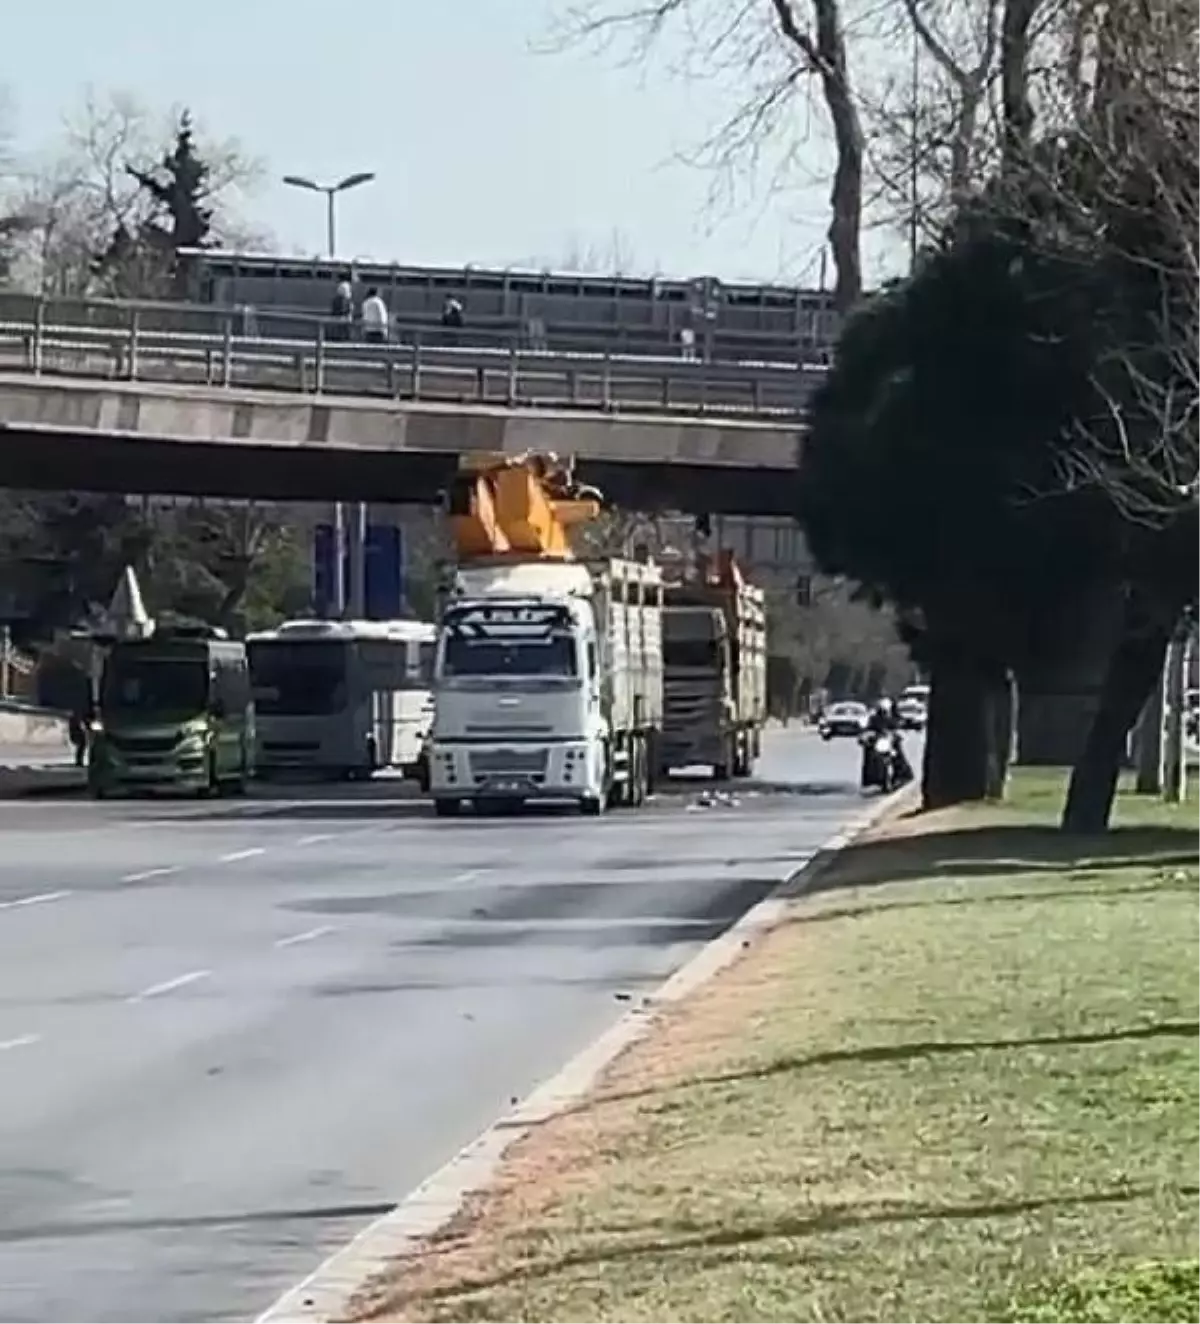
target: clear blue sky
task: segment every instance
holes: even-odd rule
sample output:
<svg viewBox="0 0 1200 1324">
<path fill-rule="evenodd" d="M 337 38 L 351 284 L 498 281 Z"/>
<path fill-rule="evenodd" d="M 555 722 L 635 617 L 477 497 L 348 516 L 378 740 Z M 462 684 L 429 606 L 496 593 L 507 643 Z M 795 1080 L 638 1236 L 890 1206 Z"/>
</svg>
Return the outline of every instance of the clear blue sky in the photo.
<svg viewBox="0 0 1200 1324">
<path fill-rule="evenodd" d="M 44 0 L 7 6 L 4 20 L 7 67 L 0 75 L 12 95 L 19 147 L 37 149 L 59 134 L 64 113 L 77 106 L 84 88 L 128 91 L 156 111 L 187 103 L 213 135 L 235 135 L 268 166 L 267 180 L 252 201 L 252 219 L 271 230 L 284 251 L 318 252 L 324 244 L 323 201 L 277 183 L 283 172 L 329 180 L 357 170 L 375 170 L 378 181 L 340 200 L 339 247 L 343 254 L 413 262 L 480 263 L 559 262 L 571 248 L 608 248 L 615 230 L 639 269 L 813 282 L 825 223 L 825 188 L 808 189 L 784 203 L 748 202 L 731 216 L 718 216 L 705 204 L 711 177 L 672 158 L 701 139 L 709 122 L 711 89 L 674 82 L 659 65 L 648 74 L 581 50 L 549 55 L 531 49 L 546 37 L 554 0 L 215 0 L 175 9 L 158 0 Z"/>
</svg>

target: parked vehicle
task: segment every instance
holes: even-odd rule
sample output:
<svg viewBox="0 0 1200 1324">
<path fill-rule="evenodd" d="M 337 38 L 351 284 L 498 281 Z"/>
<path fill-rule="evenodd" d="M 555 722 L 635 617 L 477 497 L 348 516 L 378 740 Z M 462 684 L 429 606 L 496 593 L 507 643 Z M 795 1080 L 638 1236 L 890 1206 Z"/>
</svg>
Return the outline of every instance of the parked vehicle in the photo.
<svg viewBox="0 0 1200 1324">
<path fill-rule="evenodd" d="M 829 705 L 820 715 L 817 725 L 818 731 L 822 738 L 827 741 L 837 737 L 859 738 L 866 729 L 869 717 L 869 711 L 865 705 L 854 701 L 841 701 Z"/>
<path fill-rule="evenodd" d="M 419 780 L 422 744 L 432 725 L 432 678 L 436 631 L 432 623 L 406 620 L 376 621 L 297 620 L 248 637 L 247 644 L 257 717 L 257 767 L 260 777 L 299 772 L 335 779 L 365 779 L 380 769 L 395 768 Z"/>
<path fill-rule="evenodd" d="M 199 794 L 216 794 L 226 789 L 243 794 L 253 771 L 255 720 L 245 645 L 228 639 L 221 630 L 201 626 L 159 629 L 146 639 L 117 640 L 105 657 L 88 753 L 88 784 L 92 795 L 99 799 L 118 792 L 157 789 L 189 790 Z"/>
<path fill-rule="evenodd" d="M 663 623 L 664 707 L 660 773 L 697 765 L 711 765 L 716 780 L 748 776 L 761 749 L 761 736 L 766 717 L 766 611 L 763 591 L 745 581 L 731 553 L 725 552 L 712 564 L 702 561 L 694 570 L 666 580 Z"/>
</svg>

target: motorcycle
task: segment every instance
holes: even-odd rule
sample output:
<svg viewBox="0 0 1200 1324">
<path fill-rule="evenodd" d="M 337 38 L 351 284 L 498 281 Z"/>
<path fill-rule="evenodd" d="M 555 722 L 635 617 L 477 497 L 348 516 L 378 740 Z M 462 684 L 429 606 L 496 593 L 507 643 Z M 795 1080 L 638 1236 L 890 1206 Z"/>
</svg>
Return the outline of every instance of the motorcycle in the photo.
<svg viewBox="0 0 1200 1324">
<path fill-rule="evenodd" d="M 863 754 L 861 781 L 861 790 L 878 789 L 886 795 L 911 779 L 912 774 L 902 754 L 898 736 L 892 732 L 868 732 L 861 739 Z"/>
</svg>

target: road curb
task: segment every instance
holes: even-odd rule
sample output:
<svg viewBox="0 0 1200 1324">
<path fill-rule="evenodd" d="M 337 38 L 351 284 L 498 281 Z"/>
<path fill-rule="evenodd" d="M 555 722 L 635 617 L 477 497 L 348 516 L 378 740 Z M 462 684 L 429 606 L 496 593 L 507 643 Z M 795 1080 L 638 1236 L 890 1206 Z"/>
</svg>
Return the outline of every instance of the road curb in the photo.
<svg viewBox="0 0 1200 1324">
<path fill-rule="evenodd" d="M 791 901 L 811 888 L 836 855 L 867 830 L 916 795 L 910 785 L 875 802 L 825 842 L 805 863 L 718 937 L 709 942 L 647 997 L 642 1005 L 630 1011 L 458 1153 L 389 1212 L 374 1221 L 258 1317 L 254 1324 L 323 1324 L 348 1318 L 353 1300 L 403 1254 L 444 1227 L 461 1210 L 467 1198 L 486 1189 L 496 1175 L 505 1152 L 539 1125 L 581 1102 L 616 1058 L 646 1037 L 654 1027 L 653 1010 L 681 1001 L 734 961 L 753 940 L 776 926 Z"/>
</svg>

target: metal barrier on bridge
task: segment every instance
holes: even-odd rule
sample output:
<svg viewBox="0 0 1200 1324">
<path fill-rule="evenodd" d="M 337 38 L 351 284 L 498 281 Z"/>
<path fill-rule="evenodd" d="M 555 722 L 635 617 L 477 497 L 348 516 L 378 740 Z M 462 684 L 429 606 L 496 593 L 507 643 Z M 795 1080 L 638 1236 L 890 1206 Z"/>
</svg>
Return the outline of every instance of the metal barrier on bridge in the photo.
<svg viewBox="0 0 1200 1324">
<path fill-rule="evenodd" d="M 808 399 L 827 371 L 821 365 L 706 361 L 694 359 L 427 344 L 419 336 L 410 342 L 366 343 L 340 336 L 351 329 L 311 315 L 274 313 L 254 319 L 245 311 L 184 304 L 46 299 L 0 294 L 0 369 L 39 375 L 357 396 L 512 407 L 533 407 L 791 419 L 804 415 Z"/>
</svg>

